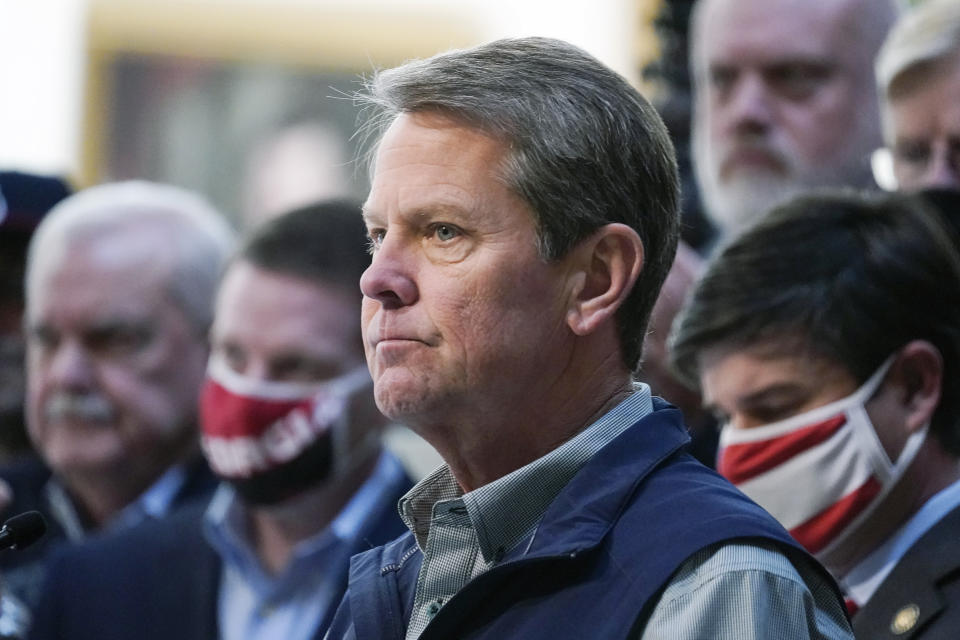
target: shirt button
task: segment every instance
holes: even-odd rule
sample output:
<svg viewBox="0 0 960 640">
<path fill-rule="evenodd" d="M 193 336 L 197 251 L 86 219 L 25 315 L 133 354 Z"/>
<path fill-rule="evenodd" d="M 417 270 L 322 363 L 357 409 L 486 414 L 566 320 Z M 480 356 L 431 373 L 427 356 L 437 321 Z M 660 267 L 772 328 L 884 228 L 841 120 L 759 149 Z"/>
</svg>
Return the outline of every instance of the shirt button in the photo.
<svg viewBox="0 0 960 640">
<path fill-rule="evenodd" d="M 427 608 L 427 614 L 430 619 L 434 618 L 440 610 L 444 602 L 442 598 L 438 598 L 429 604 Z"/>
</svg>

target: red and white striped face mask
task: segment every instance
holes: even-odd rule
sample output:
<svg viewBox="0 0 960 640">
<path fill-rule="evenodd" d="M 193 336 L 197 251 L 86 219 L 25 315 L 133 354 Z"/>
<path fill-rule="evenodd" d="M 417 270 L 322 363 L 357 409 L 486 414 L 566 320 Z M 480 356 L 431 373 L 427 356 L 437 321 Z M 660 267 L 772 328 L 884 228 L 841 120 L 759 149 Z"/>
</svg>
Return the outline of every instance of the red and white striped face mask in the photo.
<svg viewBox="0 0 960 640">
<path fill-rule="evenodd" d="M 807 549 L 815 555 L 825 555 L 858 527 L 883 500 L 915 457 L 926 436 L 926 426 L 910 436 L 895 463 L 890 460 L 879 439 L 864 405 L 876 392 L 893 360 L 892 355 L 858 390 L 845 398 L 778 422 L 754 428 L 738 429 L 726 425 L 722 429 L 718 454 L 718 471 L 748 496 L 769 512 Z"/>
<path fill-rule="evenodd" d="M 319 383 L 268 381 L 249 378 L 232 371 L 219 357 L 212 356 L 208 365 L 208 377 L 201 394 L 201 443 L 206 457 L 214 473 L 231 484 L 251 504 L 276 504 L 330 478 L 351 466 L 352 458 L 368 451 L 359 447 L 348 448 L 347 433 L 349 426 L 348 408 L 351 395 L 372 383 L 366 366 L 361 366 L 334 379 Z"/>
</svg>

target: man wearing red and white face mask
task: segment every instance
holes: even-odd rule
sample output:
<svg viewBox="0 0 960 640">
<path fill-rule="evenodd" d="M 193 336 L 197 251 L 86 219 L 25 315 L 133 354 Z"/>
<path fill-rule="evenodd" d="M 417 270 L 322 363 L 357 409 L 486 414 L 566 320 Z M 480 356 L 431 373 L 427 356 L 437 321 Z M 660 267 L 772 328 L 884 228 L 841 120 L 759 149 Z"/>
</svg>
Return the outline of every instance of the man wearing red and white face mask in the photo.
<svg viewBox="0 0 960 640">
<path fill-rule="evenodd" d="M 37 638 L 220 638 L 224 640 L 321 639 L 345 587 L 350 555 L 397 536 L 403 527 L 394 505 L 411 484 L 399 461 L 381 448 L 380 437 L 386 421 L 375 406 L 360 335 L 360 275 L 368 263 L 364 225 L 357 205 L 333 202 L 306 208 L 282 216 L 253 232 L 230 263 L 219 286 L 211 335 L 211 357 L 201 399 L 201 444 L 211 468 L 223 481 L 209 505 L 172 522 L 78 551 L 54 566 L 34 633 Z M 88 615 L 102 606 L 119 613 L 106 618 Z M 97 580 L 75 578 L 90 575 L 96 566 Z"/>
<path fill-rule="evenodd" d="M 710 266 L 675 325 L 671 345 L 675 367 L 702 388 L 705 403 L 717 413 L 722 425 L 717 469 L 773 515 L 838 577 L 845 588 L 857 637 L 954 637 L 960 618 L 960 550 L 954 542 L 960 522 L 960 331 L 960 262 L 937 215 L 907 197 L 826 194 L 797 199 L 771 212 L 759 225 L 726 247 Z"/>
</svg>

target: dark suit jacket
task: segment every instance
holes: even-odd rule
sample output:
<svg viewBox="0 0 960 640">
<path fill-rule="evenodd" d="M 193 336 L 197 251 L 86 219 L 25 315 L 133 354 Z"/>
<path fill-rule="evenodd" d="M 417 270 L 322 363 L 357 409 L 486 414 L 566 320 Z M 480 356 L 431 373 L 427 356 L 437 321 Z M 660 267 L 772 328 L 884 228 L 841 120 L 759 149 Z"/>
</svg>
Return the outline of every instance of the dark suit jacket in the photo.
<svg viewBox="0 0 960 640">
<path fill-rule="evenodd" d="M 13 503 L 3 512 L 5 518 L 30 510 L 39 511 L 45 518 L 48 529 L 41 539 L 25 549 L 0 551 L 0 573 L 4 587 L 20 599 L 32 610 L 37 604 L 47 565 L 51 553 L 68 542 L 66 534 L 50 503 L 46 487 L 51 478 L 51 470 L 37 457 L 31 457 L 0 468 L 0 477 L 9 484 L 13 492 Z M 216 480 L 203 459 L 199 456 L 187 465 L 187 476 L 172 504 L 173 511 L 196 500 L 206 501 L 216 485 Z"/>
<path fill-rule="evenodd" d="M 33 640 L 214 640 L 218 637 L 217 606 L 222 564 L 220 557 L 208 543 L 201 530 L 206 504 L 183 510 L 162 522 L 147 523 L 129 531 L 59 551 L 51 562 L 48 577 L 29 637 Z M 386 490 L 390 495 L 383 510 L 377 514 L 354 543 L 354 553 L 366 550 L 395 538 L 406 530 L 396 511 L 396 504 L 411 485 L 410 479 L 405 478 Z M 316 634 L 321 638 L 336 607 L 336 601 Z M 341 587 L 346 588 L 347 574 L 344 568 Z"/>
<path fill-rule="evenodd" d="M 894 568 L 868 602 L 853 618 L 853 628 L 857 639 L 881 640 L 887 638 L 901 640 L 955 640 L 960 637 L 960 508 L 956 508 L 918 540 Z"/>
</svg>

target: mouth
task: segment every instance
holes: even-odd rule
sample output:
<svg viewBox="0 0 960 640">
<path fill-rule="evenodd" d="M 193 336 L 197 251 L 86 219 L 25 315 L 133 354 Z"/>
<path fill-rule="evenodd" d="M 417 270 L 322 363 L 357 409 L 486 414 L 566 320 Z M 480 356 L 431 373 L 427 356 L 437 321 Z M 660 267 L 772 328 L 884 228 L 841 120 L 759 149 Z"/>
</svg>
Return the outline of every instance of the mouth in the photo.
<svg viewBox="0 0 960 640">
<path fill-rule="evenodd" d="M 402 337 L 391 337 L 387 338 L 381 338 L 374 343 L 372 354 L 381 366 L 388 366 L 405 362 L 415 353 L 428 346 L 424 341 L 417 339 Z"/>
<path fill-rule="evenodd" d="M 758 148 L 745 148 L 735 150 L 727 154 L 721 165 L 721 176 L 726 178 L 737 172 L 744 170 L 760 170 L 779 173 L 783 171 L 784 165 L 778 155 L 766 149 Z"/>
<path fill-rule="evenodd" d="M 94 427 L 112 423 L 115 417 L 115 413 L 112 406 L 103 398 L 99 396 L 82 396 L 56 395 L 45 403 L 43 413 L 45 419 L 51 423 L 61 423 Z"/>
<path fill-rule="evenodd" d="M 396 347 L 400 347 L 410 345 L 427 345 L 424 341 L 415 338 L 397 337 L 389 337 L 385 338 L 380 338 L 374 342 L 374 346 L 376 349 Z"/>
</svg>

